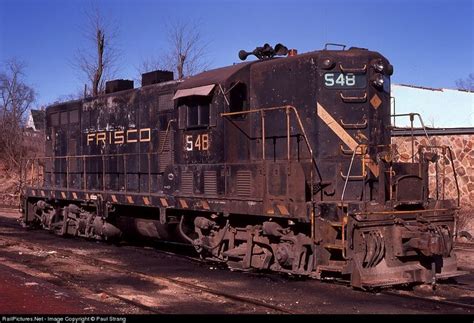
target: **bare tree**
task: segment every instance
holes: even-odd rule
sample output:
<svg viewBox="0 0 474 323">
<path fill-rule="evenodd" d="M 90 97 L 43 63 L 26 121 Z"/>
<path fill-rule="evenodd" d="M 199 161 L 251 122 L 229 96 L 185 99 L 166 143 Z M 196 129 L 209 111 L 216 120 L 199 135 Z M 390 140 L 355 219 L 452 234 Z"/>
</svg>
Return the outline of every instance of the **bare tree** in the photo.
<svg viewBox="0 0 474 323">
<path fill-rule="evenodd" d="M 6 61 L 0 72 L 0 132 L 3 136 L 0 136 L 0 154 L 11 169 L 20 167 L 20 160 L 25 154 L 22 143 L 25 121 L 26 123 L 26 112 L 28 111 L 35 99 L 35 91 L 23 81 L 24 76 L 25 64 L 14 59 Z"/>
<path fill-rule="evenodd" d="M 175 21 L 168 26 L 168 34 L 169 52 L 167 56 L 167 61 L 171 68 L 177 72 L 178 79 L 181 79 L 199 72 L 207 68 L 210 65 L 205 56 L 208 49 L 208 43 L 204 41 L 199 22 L 183 22 Z"/>
<path fill-rule="evenodd" d="M 159 57 L 149 58 L 143 60 L 137 69 L 140 74 L 146 72 L 159 69 L 164 69 L 174 71 L 179 79 L 196 74 L 208 68 L 210 64 L 206 56 L 207 55 L 209 43 L 206 42 L 201 32 L 201 23 L 194 21 L 183 22 L 179 21 L 173 21 L 168 24 L 166 33 L 167 37 L 167 47 Z"/>
<path fill-rule="evenodd" d="M 85 13 L 87 20 L 86 27 L 84 32 L 88 45 L 84 48 L 79 50 L 75 58 L 74 66 L 85 76 L 90 87 L 85 95 L 96 96 L 104 91 L 105 87 L 105 79 L 112 78 L 116 71 L 116 64 L 119 56 L 119 52 L 115 44 L 118 32 L 118 27 L 106 21 L 103 15 L 96 6 L 91 6 L 91 9 Z"/>
<path fill-rule="evenodd" d="M 468 91 L 474 91 L 474 73 L 470 73 L 467 78 L 463 79 L 460 79 L 456 80 L 456 85 L 458 89 Z"/>
<path fill-rule="evenodd" d="M 57 104 L 57 103 L 69 101 L 78 100 L 82 99 L 84 96 L 84 88 L 79 88 L 75 90 L 75 91 L 68 94 L 58 96 L 56 99 L 51 102 L 46 104 L 46 106 L 48 106 L 53 104 Z"/>
</svg>

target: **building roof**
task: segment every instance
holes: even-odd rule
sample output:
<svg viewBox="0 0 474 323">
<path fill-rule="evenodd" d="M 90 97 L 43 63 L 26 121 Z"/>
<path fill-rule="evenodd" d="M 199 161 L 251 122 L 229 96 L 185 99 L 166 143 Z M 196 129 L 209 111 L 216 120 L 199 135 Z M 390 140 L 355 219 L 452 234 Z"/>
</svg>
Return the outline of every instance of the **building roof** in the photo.
<svg viewBox="0 0 474 323">
<path fill-rule="evenodd" d="M 427 128 L 423 129 L 419 128 L 413 128 L 413 136 L 425 136 L 426 134 L 430 136 L 439 135 L 470 135 L 474 134 L 474 127 L 466 127 L 462 128 Z M 411 136 L 412 132 L 411 128 L 393 128 L 391 132 L 392 136 Z"/>
</svg>

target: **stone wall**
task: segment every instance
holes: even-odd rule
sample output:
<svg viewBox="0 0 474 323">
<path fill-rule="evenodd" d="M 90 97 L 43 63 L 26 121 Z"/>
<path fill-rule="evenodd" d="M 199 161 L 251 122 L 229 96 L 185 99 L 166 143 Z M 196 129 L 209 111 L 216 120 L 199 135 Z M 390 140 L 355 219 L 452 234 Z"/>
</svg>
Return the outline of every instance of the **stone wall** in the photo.
<svg viewBox="0 0 474 323">
<path fill-rule="evenodd" d="M 461 194 L 461 205 L 459 225 L 460 229 L 466 230 L 474 235 L 474 137 L 474 133 L 470 134 L 434 135 L 429 136 L 429 143 L 426 136 L 415 136 L 415 154 L 419 145 L 443 145 L 451 147 L 453 153 L 454 167 L 457 173 L 459 187 Z M 411 136 L 393 136 L 392 141 L 396 148 L 395 161 L 410 161 L 412 154 Z M 444 186 L 446 198 L 457 198 L 456 187 L 453 174 L 453 169 L 449 162 L 447 162 L 445 168 Z M 430 197 L 436 197 L 436 175 L 435 165 L 430 162 L 429 176 L 430 174 Z M 443 164 L 440 160 L 438 170 L 439 180 L 443 171 Z M 440 180 L 438 183 L 438 190 L 441 197 L 443 184 Z"/>
</svg>

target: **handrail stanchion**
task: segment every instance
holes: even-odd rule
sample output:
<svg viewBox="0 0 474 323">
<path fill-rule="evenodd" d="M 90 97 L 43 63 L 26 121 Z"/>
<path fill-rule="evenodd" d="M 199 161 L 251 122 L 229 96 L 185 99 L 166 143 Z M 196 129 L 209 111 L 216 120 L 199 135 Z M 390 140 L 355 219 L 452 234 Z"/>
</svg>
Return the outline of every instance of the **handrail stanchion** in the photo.
<svg viewBox="0 0 474 323">
<path fill-rule="evenodd" d="M 147 155 L 148 167 L 148 194 L 151 195 L 151 155 L 148 151 Z"/>
<path fill-rule="evenodd" d="M 414 130 L 413 126 L 414 118 L 413 114 L 410 114 L 410 120 L 411 138 L 412 156 L 412 163 L 414 163 L 415 154 L 414 151 Z"/>
<path fill-rule="evenodd" d="M 125 194 L 127 191 L 128 186 L 127 183 L 127 169 L 126 154 L 124 154 L 123 157 L 124 173 L 124 184 Z"/>
<path fill-rule="evenodd" d="M 452 150 L 450 147 L 446 146 L 447 150 L 448 150 L 449 156 L 453 170 L 453 171 L 455 182 L 457 193 L 457 206 L 460 207 L 460 197 L 461 195 L 458 181 L 457 176 L 457 172 L 455 168 L 453 157 Z"/>
<path fill-rule="evenodd" d="M 69 187 L 70 189 L 69 180 L 69 156 L 64 157 L 66 158 L 66 189 L 69 194 Z"/>
<path fill-rule="evenodd" d="M 263 110 L 260 111 L 261 119 L 261 123 L 262 141 L 262 158 L 263 162 L 266 158 L 265 145 L 265 115 Z"/>
<path fill-rule="evenodd" d="M 344 197 L 346 189 L 350 175 L 350 174 L 357 150 L 358 149 L 360 145 L 357 145 L 354 150 L 352 155 L 351 160 L 349 167 L 348 172 L 346 176 L 344 185 L 341 197 L 341 203 L 343 203 L 344 199 Z"/>
<path fill-rule="evenodd" d="M 290 112 L 288 107 L 287 106 L 285 110 L 286 112 L 287 133 L 287 156 L 288 162 L 290 159 L 290 123 Z"/>
<path fill-rule="evenodd" d="M 83 188 L 85 192 L 87 189 L 87 179 L 86 162 L 86 156 L 84 155 L 82 159 L 83 161 Z"/>
<path fill-rule="evenodd" d="M 31 165 L 31 182 L 34 187 L 35 182 L 34 181 L 34 160 Z"/>
<path fill-rule="evenodd" d="M 107 190 L 106 189 L 106 175 L 105 168 L 106 164 L 105 161 L 105 157 L 106 156 L 102 155 L 102 180 L 103 184 L 102 182 L 103 191 Z"/>
</svg>

